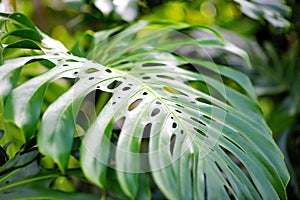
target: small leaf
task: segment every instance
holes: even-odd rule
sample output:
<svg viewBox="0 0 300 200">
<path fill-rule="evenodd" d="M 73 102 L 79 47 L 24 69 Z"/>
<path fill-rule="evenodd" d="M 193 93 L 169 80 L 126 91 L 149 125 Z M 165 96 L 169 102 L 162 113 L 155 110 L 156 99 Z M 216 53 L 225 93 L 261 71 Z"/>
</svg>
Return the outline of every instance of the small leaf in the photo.
<svg viewBox="0 0 300 200">
<path fill-rule="evenodd" d="M 31 40 L 29 40 L 25 39 L 25 40 L 18 41 L 14 43 L 10 44 L 7 46 L 6 46 L 4 50 L 12 48 L 20 48 L 31 49 L 40 50 L 41 48 L 36 43 Z"/>
<path fill-rule="evenodd" d="M 41 35 L 36 31 L 31 29 L 18 29 L 20 30 L 15 30 L 11 32 L 9 32 L 1 37 L 3 38 L 1 39 L 4 39 L 9 36 L 17 36 L 23 38 L 25 38 L 31 40 L 40 42 L 42 39 Z"/>
<path fill-rule="evenodd" d="M 28 28 L 32 29 L 36 29 L 35 25 L 32 22 L 26 15 L 19 13 L 8 14 L 4 13 L 0 13 L 0 16 L 3 17 L 7 18 L 19 23 L 20 24 Z"/>
</svg>

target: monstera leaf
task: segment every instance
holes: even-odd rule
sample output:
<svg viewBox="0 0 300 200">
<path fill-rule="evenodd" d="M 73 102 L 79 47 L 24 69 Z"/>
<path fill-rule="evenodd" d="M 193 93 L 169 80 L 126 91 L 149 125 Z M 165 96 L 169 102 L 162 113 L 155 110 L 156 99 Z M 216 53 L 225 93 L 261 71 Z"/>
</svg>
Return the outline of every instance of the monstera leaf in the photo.
<svg viewBox="0 0 300 200">
<path fill-rule="evenodd" d="M 212 28 L 167 22 L 149 22 L 141 21 L 126 27 L 121 27 L 95 33 L 93 42 L 87 52 L 81 49 L 79 44 L 72 50 L 76 55 L 70 53 L 58 42 L 41 33 L 26 17 L 20 14 L 2 15 L 5 19 L 5 30 L 2 35 L 3 57 L 3 64 L 0 68 L 0 91 L 3 119 L 5 120 L 6 134 L 10 138 L 2 138 L 2 143 L 22 138 L 20 144 L 24 143 L 34 136 L 37 129 L 39 151 L 53 159 L 63 173 L 67 172 L 74 137 L 82 137 L 80 155 L 81 167 L 86 177 L 105 191 L 107 187 L 108 169 L 115 169 L 121 190 L 132 200 L 143 193 L 143 197 L 149 198 L 149 184 L 144 184 L 152 178 L 167 199 L 286 199 L 285 188 L 289 178 L 281 153 L 272 138 L 271 133 L 264 120 L 251 83 L 245 75 L 228 67 L 216 64 L 209 58 L 210 52 L 229 53 L 236 54 L 249 63 L 247 53 L 227 42 Z M 45 94 L 50 83 L 64 78 L 72 80 L 72 86 L 47 107 L 46 111 L 42 110 Z M 47 71 L 18 84 L 21 69 L 33 62 L 39 62 L 46 65 Z M 204 55 L 185 55 L 184 49 L 192 46 L 198 47 Z M 192 31 L 203 31 L 202 38 L 193 38 L 188 34 Z M 149 175 L 141 181 L 141 174 Z"/>
</svg>

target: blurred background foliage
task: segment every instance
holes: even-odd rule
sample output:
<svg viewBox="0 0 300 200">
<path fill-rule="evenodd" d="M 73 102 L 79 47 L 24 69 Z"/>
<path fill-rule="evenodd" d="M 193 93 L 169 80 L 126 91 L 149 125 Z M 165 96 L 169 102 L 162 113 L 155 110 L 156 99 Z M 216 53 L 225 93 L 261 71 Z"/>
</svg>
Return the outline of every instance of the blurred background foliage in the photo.
<svg viewBox="0 0 300 200">
<path fill-rule="evenodd" d="M 299 43 L 300 25 L 300 2 L 295 0 L 287 0 L 287 4 L 292 10 L 286 7 L 279 11 L 284 17 L 289 16 L 290 24 L 279 16 L 272 16 L 276 21 L 267 16 L 268 12 L 260 13 L 266 20 L 259 19 L 251 9 L 258 4 L 249 5 L 249 1 L 233 0 L 128 0 L 114 0 L 118 4 L 114 4 L 112 0 L 1 0 L 0 11 L 9 12 L 15 11 L 23 13 L 30 17 L 40 29 L 61 42 L 70 50 L 75 45 L 80 45 L 83 49 L 87 47 L 91 35 L 96 31 L 105 29 L 128 23 L 132 21 L 141 19 L 150 20 L 170 20 L 184 22 L 191 24 L 212 26 L 220 31 L 225 38 L 245 50 L 251 58 L 252 68 L 245 66 L 235 57 L 230 57 L 226 55 L 216 58 L 216 62 L 229 63 L 237 69 L 247 74 L 251 79 L 256 89 L 258 97 L 266 119 L 284 155 L 291 174 L 291 182 L 287 190 L 290 199 L 300 198 L 299 188 L 300 184 L 300 90 L 300 47 Z M 69 87 L 70 83 L 66 81 L 52 83 L 46 98 L 50 102 Z M 31 77 L 44 71 L 40 66 L 30 66 L 22 72 L 24 79 Z M 272 6 L 267 9 L 276 9 L 276 3 Z M 66 184 L 64 179 L 56 181 Z M 72 186 L 68 186 L 67 190 L 73 190 Z"/>
</svg>

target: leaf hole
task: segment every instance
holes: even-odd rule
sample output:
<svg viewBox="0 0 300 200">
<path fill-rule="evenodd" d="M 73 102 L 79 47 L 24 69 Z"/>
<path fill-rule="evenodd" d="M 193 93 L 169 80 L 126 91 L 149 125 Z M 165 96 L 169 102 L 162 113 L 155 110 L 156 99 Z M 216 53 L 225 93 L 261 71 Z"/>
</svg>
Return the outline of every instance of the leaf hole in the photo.
<svg viewBox="0 0 300 200">
<path fill-rule="evenodd" d="M 143 95 L 147 95 L 148 93 L 147 92 L 143 92 Z"/>
<path fill-rule="evenodd" d="M 161 105 L 162 103 L 160 101 L 156 101 L 156 104 Z"/>
<path fill-rule="evenodd" d="M 262 198 L 259 192 L 257 191 L 259 191 L 254 183 L 253 179 L 251 177 L 249 172 L 241 161 L 240 159 L 239 159 L 232 153 L 224 147 L 222 146 L 220 146 L 220 147 L 224 153 L 224 156 L 228 156 L 233 163 L 238 166 L 238 167 L 245 175 L 250 181 L 260 196 Z M 228 167 L 233 171 L 231 167 L 229 165 Z"/>
<path fill-rule="evenodd" d="M 173 122 L 172 127 L 172 128 L 176 128 L 177 127 L 177 123 Z"/>
<path fill-rule="evenodd" d="M 85 69 L 85 73 L 89 74 L 92 73 L 99 71 L 98 69 L 94 68 L 90 68 L 86 70 Z"/>
<path fill-rule="evenodd" d="M 199 102 L 200 102 L 211 105 L 211 102 L 209 100 L 199 97 L 195 99 Z"/>
<path fill-rule="evenodd" d="M 160 109 L 156 108 L 151 112 L 151 117 L 153 117 L 159 114 L 160 113 Z"/>
<path fill-rule="evenodd" d="M 181 113 L 182 113 L 182 112 L 176 109 L 175 110 L 176 112 Z"/>
<path fill-rule="evenodd" d="M 95 78 L 93 77 L 89 77 L 89 80 L 93 80 Z"/>
<path fill-rule="evenodd" d="M 176 80 L 174 78 L 166 75 L 155 75 L 159 78 L 161 78 L 169 80 Z"/>
<path fill-rule="evenodd" d="M 174 104 L 177 106 L 181 108 L 185 108 L 185 107 L 179 104 Z"/>
<path fill-rule="evenodd" d="M 152 78 L 148 76 L 144 76 L 144 77 L 141 78 L 145 80 L 151 79 Z"/>
<path fill-rule="evenodd" d="M 122 84 L 122 82 L 120 81 L 114 80 L 114 81 L 110 83 L 107 87 L 109 89 L 114 89 L 118 87 L 118 86 Z"/>
<path fill-rule="evenodd" d="M 225 190 L 229 197 L 229 199 L 234 199 L 234 196 L 232 191 L 232 187 L 228 188 L 228 187 L 224 185 L 225 186 L 223 186 Z M 229 183 L 227 180 L 228 184 L 229 184 Z M 231 188 L 231 189 L 230 190 L 230 188 Z"/>
<path fill-rule="evenodd" d="M 144 126 L 143 134 L 142 138 L 150 138 L 151 129 L 152 125 L 152 123 L 147 123 L 149 124 L 146 124 L 145 128 Z"/>
<path fill-rule="evenodd" d="M 199 129 L 195 127 L 193 129 L 198 133 L 199 133 L 205 137 L 207 137 L 207 136 L 204 132 Z"/>
<path fill-rule="evenodd" d="M 129 105 L 128 110 L 129 111 L 131 111 L 135 109 L 135 108 L 144 100 L 140 98 L 140 99 L 135 100 L 134 102 Z"/>
<path fill-rule="evenodd" d="M 206 115 L 203 115 L 203 117 L 209 120 L 214 121 L 216 120 L 214 120 L 210 117 Z"/>
<path fill-rule="evenodd" d="M 201 121 L 193 117 L 191 117 L 192 120 L 204 126 L 206 126 L 206 124 L 205 124 Z"/>
<path fill-rule="evenodd" d="M 225 172 L 224 172 L 219 164 L 215 161 L 216 162 L 214 162 L 216 166 L 221 173 L 223 177 L 226 181 L 229 187 L 232 188 L 232 186 L 229 181 L 227 177 Z M 224 184 L 225 191 L 226 189 L 227 194 L 231 195 L 231 197 L 233 197 L 232 194 L 231 190 L 226 186 Z"/>
<path fill-rule="evenodd" d="M 170 152 L 173 157 L 173 153 L 176 140 L 176 134 L 172 134 L 171 138 L 170 139 Z"/>
<path fill-rule="evenodd" d="M 208 196 L 207 193 L 207 187 L 208 189 L 207 184 L 208 184 L 207 181 L 206 173 L 203 174 L 204 184 L 204 199 L 208 199 L 207 196 Z"/>
<path fill-rule="evenodd" d="M 121 90 L 126 91 L 131 89 L 131 87 L 125 87 Z"/>
<path fill-rule="evenodd" d="M 109 69 L 104 70 L 108 73 L 109 73 L 113 72 Z"/>
<path fill-rule="evenodd" d="M 181 135 L 184 135 L 184 131 L 182 130 L 180 131 Z"/>
<path fill-rule="evenodd" d="M 175 94 L 186 96 L 188 97 L 189 96 L 184 93 L 174 88 L 166 86 L 164 86 L 163 89 L 164 90 L 170 93 Z"/>
<path fill-rule="evenodd" d="M 66 62 L 79 62 L 77 60 L 71 59 L 67 59 Z"/>
<path fill-rule="evenodd" d="M 167 66 L 165 64 L 161 63 L 146 63 L 141 66 L 143 67 L 154 67 L 163 66 Z"/>
</svg>

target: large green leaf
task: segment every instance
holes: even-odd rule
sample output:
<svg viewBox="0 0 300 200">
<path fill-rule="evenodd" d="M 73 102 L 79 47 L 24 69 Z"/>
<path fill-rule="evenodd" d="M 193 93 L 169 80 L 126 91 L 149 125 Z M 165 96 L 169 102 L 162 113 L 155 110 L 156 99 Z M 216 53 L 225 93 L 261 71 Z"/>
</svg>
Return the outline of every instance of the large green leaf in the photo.
<svg viewBox="0 0 300 200">
<path fill-rule="evenodd" d="M 40 43 L 35 41 L 40 47 L 43 55 L 35 55 L 5 60 L 0 68 L 4 73 L 0 77 L 0 82 L 6 87 L 0 88 L 6 123 L 14 123 L 20 130 L 20 136 L 26 141 L 34 134 L 41 112 L 41 104 L 48 84 L 63 77 L 75 79 L 73 86 L 50 105 L 43 114 L 38 131 L 38 146 L 40 151 L 55 160 L 62 172 L 66 173 L 71 152 L 74 134 L 79 125 L 92 123 L 90 127 L 80 127 L 85 131 L 80 152 L 81 167 L 86 177 L 91 181 L 103 189 L 107 188 L 108 168 L 113 168 L 116 172 L 119 184 L 125 194 L 132 199 L 138 196 L 149 198 L 149 186 L 141 183 L 148 180 L 138 173 L 149 173 L 159 188 L 168 199 L 215 199 L 219 198 L 230 199 L 286 199 L 285 189 L 289 176 L 283 161 L 283 156 L 273 140 L 257 102 L 254 90 L 248 78 L 243 74 L 228 67 L 216 64 L 209 57 L 211 52 L 224 52 L 236 54 L 249 64 L 249 59 L 244 51 L 227 42 L 213 29 L 201 26 L 192 26 L 168 22 L 154 23 L 141 21 L 126 28 L 119 28 L 95 34 L 93 48 L 87 58 L 81 58 L 70 54 L 57 42 L 40 33 L 43 38 Z M 48 71 L 17 86 L 18 78 L 16 71 L 21 69 L 26 63 L 45 59 L 56 65 Z M 182 52 L 186 47 L 195 46 L 204 55 L 202 60 Z M 96 105 L 103 92 L 112 93 L 103 108 L 98 110 Z M 199 31 L 203 37 L 194 39 L 189 35 L 190 31 Z M 79 113 L 84 113 L 85 119 L 89 123 L 82 123 L 77 117 Z"/>
</svg>

